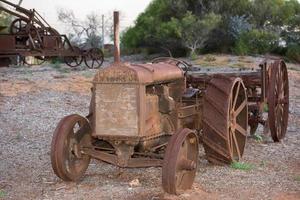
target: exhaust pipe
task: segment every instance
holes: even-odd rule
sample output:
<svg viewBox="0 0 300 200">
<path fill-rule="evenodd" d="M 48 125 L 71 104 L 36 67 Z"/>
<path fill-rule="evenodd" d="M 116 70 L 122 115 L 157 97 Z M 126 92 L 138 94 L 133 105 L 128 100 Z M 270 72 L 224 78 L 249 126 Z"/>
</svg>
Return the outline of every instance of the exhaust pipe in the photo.
<svg viewBox="0 0 300 200">
<path fill-rule="evenodd" d="M 120 63 L 120 49 L 119 32 L 119 11 L 114 11 L 114 62 L 116 63 Z"/>
</svg>

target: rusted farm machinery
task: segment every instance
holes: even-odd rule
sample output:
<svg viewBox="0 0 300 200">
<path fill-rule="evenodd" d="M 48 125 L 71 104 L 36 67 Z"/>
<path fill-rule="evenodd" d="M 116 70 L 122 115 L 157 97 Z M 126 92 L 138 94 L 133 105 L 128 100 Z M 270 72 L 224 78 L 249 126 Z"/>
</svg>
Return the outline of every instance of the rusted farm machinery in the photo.
<svg viewBox="0 0 300 200">
<path fill-rule="evenodd" d="M 217 164 L 226 164 L 240 160 L 243 155 L 249 126 L 253 134 L 259 122 L 270 129 L 271 135 L 275 142 L 280 141 L 285 135 L 287 129 L 289 98 L 289 90 L 287 69 L 284 61 L 278 60 L 270 64 L 262 63 L 258 69 L 250 72 L 220 73 L 207 73 L 190 71 L 191 66 L 183 61 L 170 58 L 155 59 L 152 64 L 140 64 L 116 63 L 109 67 L 98 71 L 94 78 L 92 92 L 89 115 L 84 117 L 75 114 L 63 118 L 59 123 L 54 133 L 51 150 L 51 156 L 52 166 L 57 176 L 66 181 L 78 181 L 84 174 L 92 157 L 120 167 L 139 167 L 162 166 L 162 184 L 165 191 L 172 194 L 178 194 L 192 186 L 198 166 L 198 144 L 203 144 L 208 161 Z M 263 118 L 263 112 L 268 112 L 268 118 Z"/>
<path fill-rule="evenodd" d="M 287 129 L 289 105 L 289 89 L 287 68 L 284 62 L 280 60 L 271 63 L 263 62 L 257 70 L 231 73 L 217 72 L 205 73 L 201 71 L 194 71 L 191 65 L 183 61 L 172 58 L 158 58 L 147 64 L 139 64 L 121 63 L 118 41 L 118 13 L 115 12 L 115 63 L 107 68 L 99 70 L 94 77 L 90 105 L 89 114 L 85 117 L 75 114 L 64 117 L 59 123 L 54 132 L 51 147 L 51 159 L 52 167 L 56 175 L 66 181 L 77 181 L 81 179 L 90 163 L 90 159 L 94 158 L 121 167 L 139 167 L 162 166 L 162 184 L 164 191 L 173 194 L 179 194 L 192 186 L 197 171 L 198 163 L 199 144 L 203 144 L 207 160 L 216 164 L 228 164 L 234 161 L 239 161 L 243 155 L 249 128 L 254 133 L 259 123 L 270 130 L 272 138 L 276 142 L 280 141 L 285 135 Z"/>
<path fill-rule="evenodd" d="M 5 0 L 0 0 L 0 2 L 5 4 L 6 7 L 0 5 L 0 11 L 3 11 L 15 17 L 10 26 L 8 34 L 0 34 L 0 62 L 5 65 L 4 61 L 10 58 L 19 57 L 26 64 L 28 64 L 27 57 L 34 57 L 38 64 L 42 64 L 46 60 L 56 57 L 62 58 L 67 65 L 71 67 L 78 67 L 83 61 L 88 68 L 99 68 L 102 64 L 104 59 L 103 52 L 99 48 L 81 49 L 72 45 L 66 35 L 60 35 L 58 31 L 51 27 L 43 17 L 34 9 L 28 10 Z"/>
</svg>

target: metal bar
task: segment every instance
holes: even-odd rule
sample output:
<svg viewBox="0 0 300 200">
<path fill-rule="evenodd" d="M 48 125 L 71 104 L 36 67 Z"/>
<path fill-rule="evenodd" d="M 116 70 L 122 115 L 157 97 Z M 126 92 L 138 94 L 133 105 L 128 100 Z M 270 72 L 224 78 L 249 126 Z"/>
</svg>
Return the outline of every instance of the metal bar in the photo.
<svg viewBox="0 0 300 200">
<path fill-rule="evenodd" d="M 115 63 L 119 63 L 120 61 L 120 53 L 119 36 L 119 13 L 118 11 L 114 11 L 114 61 Z"/>
</svg>

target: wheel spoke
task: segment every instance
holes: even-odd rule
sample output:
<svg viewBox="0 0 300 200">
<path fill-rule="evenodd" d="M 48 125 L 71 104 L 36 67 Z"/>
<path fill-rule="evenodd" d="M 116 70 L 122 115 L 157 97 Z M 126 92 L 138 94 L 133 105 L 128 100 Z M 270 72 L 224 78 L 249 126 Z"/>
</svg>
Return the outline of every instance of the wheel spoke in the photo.
<svg viewBox="0 0 300 200">
<path fill-rule="evenodd" d="M 236 130 L 240 132 L 243 136 L 246 136 L 247 134 L 247 130 L 246 130 L 241 126 L 238 124 L 236 124 Z"/>
<path fill-rule="evenodd" d="M 239 147 L 236 136 L 234 132 L 232 132 L 232 134 L 235 146 L 237 154 L 238 154 L 238 159 L 240 160 L 241 159 L 241 155 L 240 152 Z"/>
<path fill-rule="evenodd" d="M 235 116 L 237 117 L 246 106 L 247 104 L 246 98 L 240 105 L 236 111 L 235 112 Z"/>
<path fill-rule="evenodd" d="M 239 93 L 241 82 L 238 82 L 238 86 L 237 87 L 235 96 L 233 102 L 232 108 L 235 109 L 237 100 Z"/>
</svg>

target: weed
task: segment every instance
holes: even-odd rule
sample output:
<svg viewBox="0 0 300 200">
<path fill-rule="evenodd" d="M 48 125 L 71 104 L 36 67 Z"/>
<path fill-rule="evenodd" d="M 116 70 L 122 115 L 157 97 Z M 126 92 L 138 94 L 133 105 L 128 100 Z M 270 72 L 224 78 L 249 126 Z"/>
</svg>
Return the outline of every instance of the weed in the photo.
<svg viewBox="0 0 300 200">
<path fill-rule="evenodd" d="M 6 193 L 4 191 L 0 190 L 0 199 L 4 198 L 6 195 Z"/>
<path fill-rule="evenodd" d="M 298 175 L 294 177 L 294 180 L 298 182 L 300 182 L 300 175 Z"/>
<path fill-rule="evenodd" d="M 193 60 L 197 60 L 198 57 L 196 53 L 194 52 L 190 54 L 190 59 Z"/>
<path fill-rule="evenodd" d="M 262 142 L 263 140 L 262 136 L 257 134 L 254 134 L 253 136 L 254 140 L 256 140 L 258 142 Z"/>
<path fill-rule="evenodd" d="M 254 169 L 254 166 L 251 164 L 239 162 L 234 161 L 234 162 L 231 163 L 230 167 L 234 169 L 240 169 L 238 170 L 248 171 Z"/>
<path fill-rule="evenodd" d="M 209 55 L 209 54 L 205 56 L 204 61 L 208 62 L 212 62 L 217 60 L 216 59 L 213 55 Z"/>
</svg>

